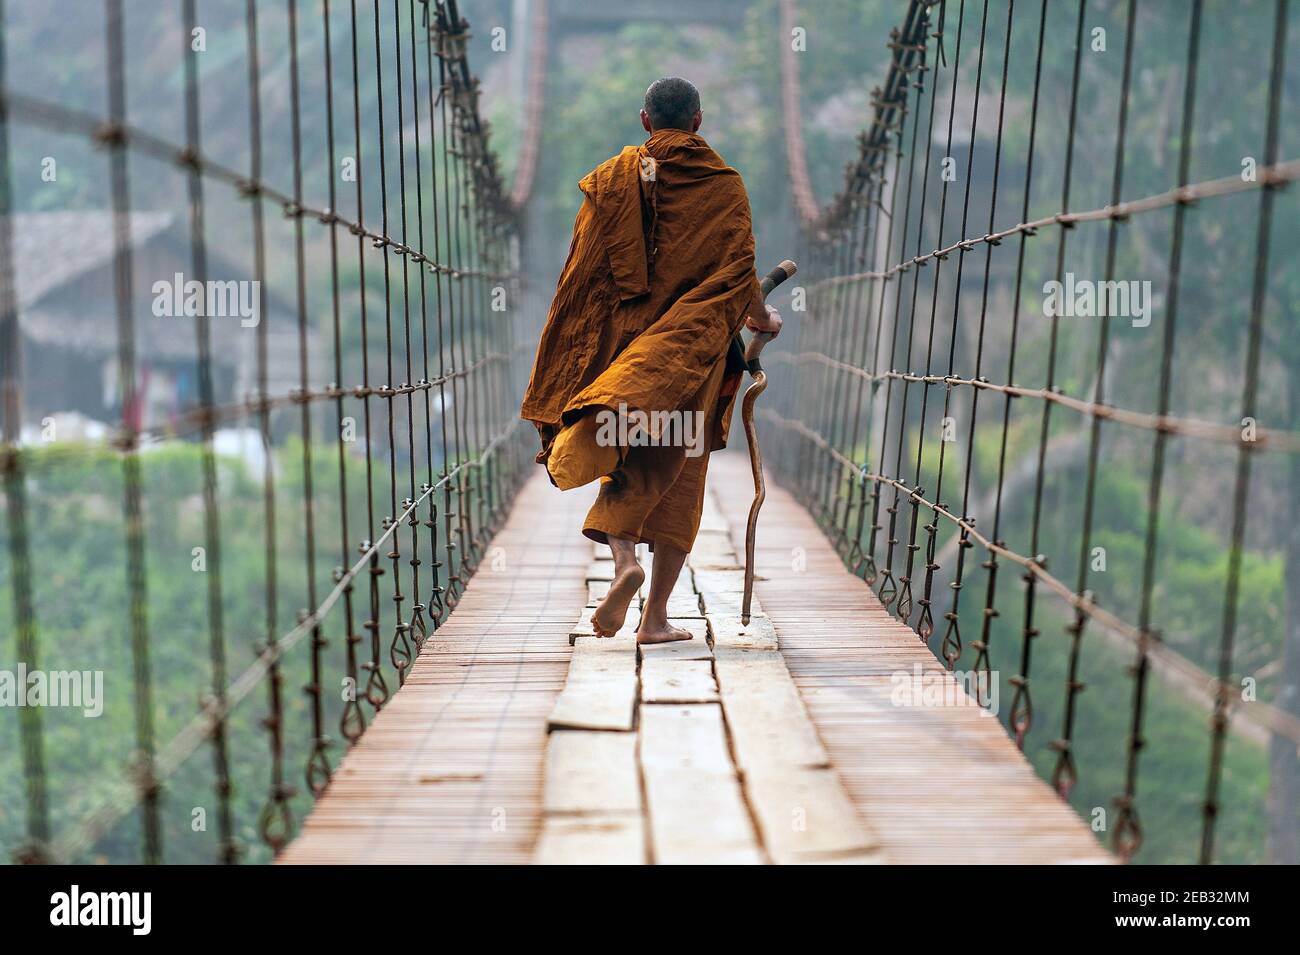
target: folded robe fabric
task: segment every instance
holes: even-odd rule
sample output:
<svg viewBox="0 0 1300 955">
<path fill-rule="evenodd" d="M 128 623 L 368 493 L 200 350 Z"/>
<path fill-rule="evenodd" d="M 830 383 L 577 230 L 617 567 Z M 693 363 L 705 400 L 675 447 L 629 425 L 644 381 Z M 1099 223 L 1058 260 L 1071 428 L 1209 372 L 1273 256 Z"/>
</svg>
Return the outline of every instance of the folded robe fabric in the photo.
<svg viewBox="0 0 1300 955">
<path fill-rule="evenodd" d="M 642 146 L 628 147 L 584 177 L 579 184 L 585 198 L 575 223 L 573 239 L 541 339 L 520 415 L 536 423 L 546 446 L 557 431 L 593 406 L 644 413 L 701 411 L 714 425 L 709 450 L 724 448 L 738 377 L 722 373 L 730 340 L 748 314 L 761 314 L 763 304 L 755 271 L 751 213 L 742 179 L 699 135 L 667 128 L 653 133 Z"/>
</svg>

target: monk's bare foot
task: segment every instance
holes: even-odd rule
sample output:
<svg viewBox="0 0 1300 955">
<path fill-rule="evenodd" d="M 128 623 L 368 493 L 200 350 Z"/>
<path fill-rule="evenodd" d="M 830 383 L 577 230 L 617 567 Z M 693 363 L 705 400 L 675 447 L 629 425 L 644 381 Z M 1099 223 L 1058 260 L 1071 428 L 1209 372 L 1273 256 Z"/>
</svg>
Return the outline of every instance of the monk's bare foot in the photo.
<svg viewBox="0 0 1300 955">
<path fill-rule="evenodd" d="M 644 572 L 638 564 L 632 563 L 616 574 L 605 597 L 592 615 L 592 626 L 597 636 L 614 636 L 624 623 L 629 605 L 636 596 L 645 578 Z"/>
<path fill-rule="evenodd" d="M 637 632 L 637 643 L 645 645 L 681 641 L 693 639 L 693 635 L 690 631 L 672 626 L 665 622 L 657 624 L 653 622 L 648 623 L 643 621 Z"/>
</svg>

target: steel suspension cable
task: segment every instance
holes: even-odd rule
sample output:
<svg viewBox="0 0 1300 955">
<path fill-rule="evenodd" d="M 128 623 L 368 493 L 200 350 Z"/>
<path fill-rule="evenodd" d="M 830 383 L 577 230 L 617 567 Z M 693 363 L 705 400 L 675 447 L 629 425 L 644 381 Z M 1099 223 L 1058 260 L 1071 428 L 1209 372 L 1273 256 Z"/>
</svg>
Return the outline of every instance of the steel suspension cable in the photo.
<svg viewBox="0 0 1300 955">
<path fill-rule="evenodd" d="M 1019 747 L 1023 748 L 1025 737 L 1032 727 L 1033 709 L 1029 678 L 1033 639 L 1039 634 L 1026 624 L 1022 629 L 1019 671 L 1008 680 L 1013 689 L 1008 721 Z M 1049 0 L 1042 0 L 1040 7 L 1033 93 L 1021 214 L 1022 221 L 1028 218 L 1032 192 L 1035 151 L 1037 136 L 1044 47 Z M 1018 247 L 1006 381 L 1015 382 L 1017 349 L 1020 340 L 1021 307 L 1027 235 L 1021 233 Z M 1010 429 L 1012 394 L 1004 394 L 992 532 L 994 540 L 999 540 L 1002 524 L 1007 452 Z M 990 567 L 987 581 L 986 606 L 991 606 L 995 596 L 997 563 Z M 1034 575 L 1026 573 L 1021 578 L 1027 588 L 1033 585 Z M 963 546 L 957 556 L 959 574 L 965 551 L 970 547 Z M 963 544 L 970 545 L 968 538 L 962 537 Z"/>
<path fill-rule="evenodd" d="M 268 384 L 268 322 L 259 321 L 257 329 L 257 365 L 258 391 L 261 402 L 258 420 L 264 458 L 262 477 L 265 569 L 266 647 L 273 651 L 278 635 L 277 517 Z M 277 854 L 287 840 L 292 824 L 290 801 L 296 790 L 284 781 L 284 745 L 283 680 L 278 658 L 267 673 L 268 714 L 264 721 L 268 736 L 270 766 L 268 795 L 258 820 L 259 836 Z M 249 0 L 245 8 L 249 107 L 249 181 L 260 181 L 262 177 L 261 80 L 257 15 L 254 0 Z M 258 283 L 259 307 L 264 311 L 266 272 L 264 211 L 262 197 L 258 194 L 250 197 L 249 203 L 252 231 L 254 274 Z"/>
<path fill-rule="evenodd" d="M 131 302 L 135 273 L 131 248 L 131 206 L 128 156 L 120 144 L 110 150 L 110 179 L 114 224 L 114 283 L 118 348 L 118 372 L 123 483 L 123 516 L 126 533 L 127 586 L 130 598 L 132 672 L 134 685 L 135 771 L 141 791 L 142 861 L 148 865 L 161 861 L 163 849 L 160 815 L 160 789 L 154 773 L 155 735 L 153 672 L 151 653 L 144 521 L 138 439 L 143 405 L 137 382 L 137 349 Z M 108 0 L 106 7 L 109 118 L 114 123 L 126 123 L 125 44 L 121 0 Z"/>
<path fill-rule="evenodd" d="M 1089 450 L 1086 470 L 1082 525 L 1080 536 L 1076 592 L 1082 594 L 1088 593 L 1087 587 L 1091 557 L 1093 525 L 1096 502 L 1096 480 L 1101 438 L 1101 418 L 1093 418 L 1089 438 Z M 1133 54 L 1137 38 L 1135 34 L 1136 0 L 1128 0 L 1127 5 L 1124 58 L 1120 87 L 1119 112 L 1111 193 L 1111 203 L 1118 203 L 1122 191 Z M 1067 692 L 1073 700 L 1084 687 L 1079 676 L 1083 636 L 1088 617 L 1076 608 L 1075 619 L 1065 627 L 1071 639 L 1071 648 Z M 1097 351 L 1093 401 L 1103 402 L 1110 343 L 1110 313 L 1102 314 Z M 1068 768 L 1063 762 L 1072 751 L 1074 706 L 1068 708 L 1066 728 L 1059 742 L 1058 771 L 1067 791 L 1077 778 L 1077 768 L 1071 759 Z M 1104 270 L 1106 283 L 1113 279 L 1118 239 L 1118 220 L 1112 220 L 1107 231 L 1107 247 Z M 1115 838 L 1123 856 L 1122 829 L 1117 826 Z"/>
<path fill-rule="evenodd" d="M 961 234 L 966 232 L 974 167 L 974 147 L 978 125 L 989 4 L 985 0 L 981 13 L 979 42 L 963 196 Z M 938 520 L 937 514 L 932 514 L 932 520 L 925 525 L 928 539 L 925 583 L 918 604 L 921 608 L 916 629 L 922 640 L 928 643 L 933 627 L 930 595 L 933 572 L 933 543 Z M 926 432 L 926 420 L 930 383 L 921 383 L 922 399 L 917 436 L 913 485 L 920 489 Z M 925 374 L 929 376 L 932 366 L 940 278 L 943 262 L 941 258 L 936 263 L 933 275 Z M 951 376 L 958 324 L 965 257 L 959 256 L 953 299 L 954 303 L 951 324 L 949 370 Z M 920 506 L 914 495 L 910 525 L 907 564 L 908 594 L 914 571 L 914 558 L 920 547 L 916 542 Z M 952 135 L 957 95 L 958 66 L 954 65 L 944 163 L 952 161 Z M 945 460 L 946 436 L 941 433 L 935 500 L 942 502 L 942 482 Z M 944 174 L 937 239 L 942 244 L 949 178 Z M 941 432 L 945 429 L 950 389 L 945 389 L 944 420 L 940 422 Z M 904 614 L 900 605 L 900 617 L 906 621 L 911 614 Z"/>
<path fill-rule="evenodd" d="M 883 574 L 879 571 L 875 562 L 878 534 L 884 528 L 880 514 L 881 488 L 877 483 L 872 492 L 872 515 L 868 553 L 867 583 L 873 585 L 879 580 L 879 592 L 883 603 L 888 595 L 890 600 L 897 590 L 892 575 L 892 554 L 895 541 L 893 532 L 894 518 L 897 511 L 896 504 L 886 509 L 890 516 L 890 527 L 886 541 L 887 557 Z M 919 73 L 921 78 L 916 84 L 917 93 L 912 114 L 919 118 L 912 123 L 912 135 L 909 149 L 908 172 L 901 229 L 899 236 L 900 246 L 906 245 L 911 216 L 913 188 L 915 178 L 919 121 L 922 97 L 925 92 L 925 75 L 928 46 L 921 49 Z M 890 415 L 893 393 L 892 379 L 886 383 L 878 459 L 883 467 L 888 444 Z M 895 367 L 900 321 L 902 295 L 900 282 L 894 293 L 889 367 Z M 930 84 L 931 122 L 932 127 L 933 104 L 938 84 Z M 922 11 L 922 22 L 928 22 L 928 11 Z M 875 397 L 873 392 L 872 401 L 874 407 Z"/>
<path fill-rule="evenodd" d="M 898 577 L 896 590 L 886 590 L 885 583 L 892 571 L 895 547 L 899 543 L 897 523 L 902 487 L 895 485 L 893 499 L 889 509 L 889 536 L 887 541 L 886 572 L 879 594 L 884 605 L 889 608 L 897 601 L 896 611 L 901 620 L 907 621 L 912 607 L 910 567 Z M 932 153 L 935 102 L 937 102 L 937 81 L 932 84 L 928 119 L 916 242 L 918 255 L 923 246 Z M 903 455 L 907 434 L 909 382 L 903 381 L 898 431 L 895 440 L 895 456 L 893 473 L 901 475 Z M 920 277 L 919 269 L 914 273 L 908 311 L 908 334 L 904 362 L 907 367 L 911 366 L 916 327 L 916 306 Z M 953 71 L 954 77 L 959 73 L 960 47 L 965 0 L 959 0 L 959 7 L 957 31 L 958 45 Z M 913 506 L 913 514 L 915 518 L 918 496 L 925 492 L 918 486 L 914 486 L 907 495 Z M 909 542 L 906 546 L 909 562 L 915 545 Z M 912 538 L 915 533 L 915 519 L 912 522 Z"/>
<path fill-rule="evenodd" d="M 1238 450 L 1233 486 L 1232 515 L 1223 616 L 1218 659 L 1218 683 L 1211 726 L 1210 754 L 1202 821 L 1200 862 L 1207 865 L 1213 861 L 1219 795 L 1232 691 L 1231 679 L 1240 595 L 1240 584 L 1252 459 L 1249 444 L 1242 444 Z M 1268 290 L 1269 261 L 1276 190 L 1266 187 L 1260 196 L 1241 408 L 1242 425 L 1256 418 L 1265 304 Z M 1288 0 L 1276 0 L 1272 36 L 1264 150 L 1265 163 L 1272 166 L 1278 159 L 1288 20 Z"/>
<path fill-rule="evenodd" d="M 213 424 L 205 418 L 202 437 L 202 464 L 204 527 L 204 558 L 207 574 L 211 695 L 216 706 L 223 710 L 227 679 L 227 670 L 221 566 L 221 543 Z M 232 864 L 238 860 L 238 847 L 234 838 L 231 804 L 232 790 L 226 719 L 217 720 L 211 736 L 218 803 L 218 853 L 221 863 Z M 182 6 L 185 121 L 187 149 L 197 154 L 200 148 L 200 110 L 196 53 L 190 40 L 196 25 L 195 0 L 184 0 Z M 191 169 L 188 178 L 191 256 L 194 280 L 205 287 L 207 279 L 203 179 L 198 169 Z M 207 412 L 214 404 L 209 327 L 205 321 L 199 321 L 195 324 L 198 349 L 198 381 L 200 407 Z"/>
<path fill-rule="evenodd" d="M 1005 38 L 992 178 L 990 193 L 989 228 L 991 232 L 996 218 L 998 192 L 1001 176 L 1003 139 L 1008 75 L 1010 66 L 1014 3 L 1009 3 Z M 976 651 L 975 670 L 984 677 L 976 680 L 976 699 L 982 706 L 986 701 L 984 695 L 993 677 L 988 652 L 992 636 L 992 622 L 998 614 L 994 606 L 995 591 L 992 582 L 986 596 L 979 639 L 972 644 Z M 985 246 L 985 259 L 973 376 L 977 379 L 982 377 L 985 349 L 993 243 Z M 973 522 L 970 512 L 970 491 L 975 462 L 979 390 L 971 392 L 970 415 L 961 504 L 963 517 Z M 962 577 L 957 576 L 952 583 L 953 601 L 950 608 L 955 620 Z M 991 553 L 984 565 L 993 581 L 998 566 L 996 553 Z M 930 568 L 934 566 L 934 542 L 932 536 Z M 935 514 L 933 523 L 937 524 L 939 515 Z M 927 591 L 931 582 L 927 577 Z M 954 310 L 954 330 L 956 321 Z"/>
<path fill-rule="evenodd" d="M 1080 79 L 1087 0 L 1080 0 L 1076 23 L 1074 63 L 1071 82 L 1070 104 L 1060 207 L 1068 211 L 1072 181 Z M 1038 562 L 1042 507 L 1044 492 L 1051 408 L 1050 403 L 1044 402 L 1040 423 L 1031 522 L 1029 555 L 1039 568 L 1046 571 L 1047 561 Z M 1076 696 L 1080 686 L 1072 671 L 1067 686 L 1062 736 L 1052 743 L 1058 754 L 1052 780 L 1059 793 L 1067 797 L 1073 784 L 1074 774 L 1072 752 L 1069 745 Z M 1050 331 L 1045 389 L 1051 391 L 1055 386 L 1055 382 L 1060 316 L 1054 313 L 1050 319 Z M 1039 574 L 1030 574 L 1034 579 L 1026 583 L 1024 629 L 1036 632 L 1034 625 L 1036 590 Z M 1055 272 L 1057 282 L 1063 278 L 1068 230 L 1062 230 L 1058 239 Z M 1074 663 L 1077 640 L 1071 640 L 1071 667 Z"/>
<path fill-rule="evenodd" d="M 359 702 L 360 688 L 360 670 L 357 648 L 363 638 L 356 631 L 353 598 L 354 590 L 349 581 L 342 593 L 344 609 L 342 622 L 344 642 L 345 692 L 338 726 L 340 734 L 350 747 L 360 738 L 365 728 L 365 716 Z M 335 400 L 337 443 L 340 560 L 331 577 L 338 585 L 349 561 L 351 545 L 347 460 L 348 432 L 355 423 L 349 421 L 341 389 Z M 334 110 L 333 52 L 330 0 L 322 0 L 322 26 L 324 41 L 324 75 L 326 118 L 328 198 L 332 209 L 336 209 L 339 197 L 336 182 L 339 167 L 337 159 Z M 333 385 L 338 389 L 344 380 L 343 357 L 344 350 L 340 302 L 339 248 L 337 230 L 330 229 L 330 293 L 334 380 Z M 359 149 L 354 161 L 359 164 Z M 364 282 L 361 298 L 364 303 Z"/>
<path fill-rule="evenodd" d="M 1014 5 L 1011 1 L 1007 13 L 989 208 L 989 230 L 996 218 L 998 190 L 1000 183 L 1007 84 L 1010 65 Z M 959 601 L 963 583 L 964 552 L 970 547 L 970 540 L 959 532 L 957 539 L 957 563 L 951 584 L 952 602 L 944 616 L 947 623 L 939 651 L 950 669 L 954 669 L 962 649 L 959 625 Z M 978 418 L 978 391 L 973 391 L 970 403 L 961 510 L 965 521 L 973 523 L 969 505 L 971 479 L 976 453 L 975 435 Z M 990 278 L 993 245 L 987 245 L 984 265 L 973 377 L 980 378 L 984 360 Z M 985 608 L 983 633 L 974 645 L 977 651 L 976 672 L 980 673 L 980 659 L 984 660 L 983 680 L 976 680 L 976 701 L 982 704 L 991 674 L 987 662 L 988 631 L 994 612 L 990 601 Z M 939 514 L 935 512 L 926 528 L 928 537 L 924 597 L 928 609 L 937 562 L 936 543 Z M 948 361 L 948 380 L 954 376 L 961 287 L 965 254 L 959 257 Z M 974 147 L 977 124 L 973 117 L 967 161 L 967 194 L 963 208 L 962 235 L 966 232 L 969 186 L 974 176 Z M 981 26 L 981 42 L 973 115 L 978 116 L 979 78 L 982 74 L 987 13 L 987 4 Z M 934 500 L 942 504 L 942 491 L 947 442 L 941 442 Z M 942 420 L 948 421 L 953 388 L 946 386 Z M 988 564 L 991 574 L 996 567 L 996 556 L 990 555 Z"/>
<path fill-rule="evenodd" d="M 22 341 L 14 255 L 14 225 L 9 138 L 10 110 L 0 109 L 0 326 L 0 388 L 3 400 L 3 447 L 0 451 L 0 466 L 4 479 L 16 662 L 34 671 L 39 665 L 39 632 L 32 594 L 31 542 L 27 521 L 28 498 L 27 471 L 21 448 L 23 413 Z M 48 860 L 51 835 L 44 727 L 40 708 L 24 706 L 19 711 L 19 731 L 25 795 L 26 841 L 13 852 L 16 862 L 42 862 Z M 5 31 L 0 30 L 0 84 L 9 74 Z M 4 17 L 5 5 L 0 1 L 0 21 Z"/>
</svg>

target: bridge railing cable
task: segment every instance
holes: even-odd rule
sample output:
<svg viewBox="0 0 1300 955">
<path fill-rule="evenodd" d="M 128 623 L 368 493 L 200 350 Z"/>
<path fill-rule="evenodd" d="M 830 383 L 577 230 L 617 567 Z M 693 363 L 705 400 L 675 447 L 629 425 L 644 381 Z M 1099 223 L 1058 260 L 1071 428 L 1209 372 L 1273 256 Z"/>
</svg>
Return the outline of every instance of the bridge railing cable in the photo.
<svg viewBox="0 0 1300 955">
<path fill-rule="evenodd" d="M 1228 736 L 1294 751 L 1300 740 L 1299 688 L 1276 687 L 1270 702 L 1259 698 L 1238 657 L 1250 512 L 1269 496 L 1252 485 L 1252 463 L 1300 453 L 1300 436 L 1261 395 L 1269 315 L 1271 219 L 1280 189 L 1300 176 L 1300 161 L 1280 156 L 1279 128 L 1288 28 L 1286 0 L 1273 4 L 1258 96 L 1238 105 L 1254 112 L 1264 137 L 1250 161 L 1195 181 L 1203 47 L 1222 40 L 1206 34 L 1204 3 L 1149 11 L 1136 0 L 1110 6 L 1073 0 L 989 4 L 986 0 L 912 0 L 889 42 L 892 58 L 841 193 L 802 232 L 807 318 L 794 322 L 786 351 L 773 351 L 773 399 L 761 413 L 777 476 L 797 488 L 850 567 L 876 588 L 884 605 L 915 629 L 954 672 L 967 659 L 984 704 L 1000 668 L 1012 669 L 1007 727 L 1066 798 L 1080 785 L 1082 745 L 1096 770 L 1096 748 L 1080 738 L 1087 682 L 1104 660 L 1129 659 L 1128 717 L 1109 836 L 1122 859 L 1134 858 L 1144 842 L 1138 788 L 1154 679 L 1210 716 L 1198 858 L 1212 862 L 1222 802 Z M 1197 490 L 1186 481 L 1202 454 L 1206 478 L 1221 491 L 1232 519 L 1222 538 L 1218 643 L 1165 629 L 1189 626 L 1186 615 L 1161 620 L 1161 595 L 1171 588 L 1168 549 L 1190 534 L 1170 496 Z M 1243 366 L 1223 371 L 1241 390 L 1220 386 L 1223 417 L 1174 411 L 1198 393 L 1178 377 L 1188 294 L 1212 298 L 1212 318 L 1194 303 L 1197 336 L 1214 335 Z M 1031 672 L 1049 620 L 1061 627 L 1052 665 L 1062 684 L 1058 731 L 1043 753 L 1030 748 L 1048 690 Z M 1184 250 L 1194 235 L 1200 252 L 1251 278 L 1248 313 L 1188 277 Z M 1167 137 L 1152 144 L 1150 93 L 1137 87 L 1136 72 L 1160 69 L 1177 80 Z M 1229 201 L 1234 216 L 1258 222 L 1253 242 L 1206 244 L 1204 218 Z M 1143 486 L 1130 553 L 1106 555 L 1125 517 L 1114 509 L 1131 476 Z M 1163 287 L 1139 316 L 1119 300 L 1135 265 Z M 1078 210 L 1078 195 L 1094 195 L 1105 180 L 1105 203 Z M 1018 620 L 1018 648 L 1002 647 L 1012 612 Z M 1021 574 L 1018 594 L 1003 578 L 1008 563 Z M 962 596 L 979 583 L 983 592 L 978 606 Z M 1090 627 L 1105 640 L 1105 651 L 1092 649 Z M 1149 158 L 1161 148 L 1173 156 L 1166 166 Z"/>
<path fill-rule="evenodd" d="M 221 148 L 205 153 L 204 97 L 210 94 L 194 0 L 182 0 L 164 32 L 180 54 L 179 142 L 130 121 L 128 84 L 148 70 L 130 59 L 122 0 L 105 0 L 104 114 L 15 89 L 3 5 L 0 15 L 0 327 L 6 556 L 16 662 L 33 674 L 58 646 L 41 628 L 40 580 L 56 571 L 31 524 L 51 463 L 30 436 L 32 382 L 24 380 L 25 322 L 17 241 L 33 218 L 14 191 L 13 135 L 78 137 L 104 150 L 113 227 L 111 267 L 117 418 L 99 447 L 119 459 L 132 736 L 128 763 L 66 800 L 69 752 L 105 748 L 108 725 L 88 719 L 71 745 L 37 705 L 17 710 L 26 816 L 22 830 L 0 829 L 11 855 L 22 861 L 200 861 L 176 833 L 190 827 L 222 863 L 267 857 L 283 847 L 336 768 L 338 743 L 353 745 L 406 679 L 422 645 L 452 613 L 526 473 L 526 436 L 515 413 L 527 370 L 517 215 L 499 175 L 469 62 L 469 29 L 454 0 L 287 1 L 282 11 L 248 0 L 231 31 L 244 42 L 244 128 L 214 131 L 224 144 L 241 139 L 246 165 Z M 232 339 L 201 306 L 191 314 L 192 364 L 175 372 L 198 386 L 159 415 L 146 386 L 160 353 L 141 328 L 140 282 L 157 278 L 137 236 L 137 210 L 169 203 L 184 208 L 188 278 L 203 288 L 233 247 L 247 260 L 259 312 L 240 395 L 224 371 Z M 178 533 L 151 462 L 164 445 L 197 451 L 202 572 L 180 582 L 157 559 L 160 538 Z M 204 594 L 204 688 L 176 686 L 176 639 L 153 587 L 186 605 L 196 585 Z M 240 427 L 250 428 L 262 450 L 243 478 L 222 441 Z M 183 190 L 143 181 L 135 166 L 178 173 Z M 188 719 L 163 704 L 198 689 L 201 705 Z M 192 827 L 176 825 L 176 799 L 197 801 Z M 260 549 L 260 585 L 252 588 L 244 565 Z M 210 779 L 210 798 L 201 800 L 182 777 Z M 247 479 L 260 491 L 234 500 L 230 487 Z M 281 609 L 287 599 L 302 607 L 292 622 Z M 194 762 L 205 748 L 212 762 L 206 774 Z M 257 512 L 252 535 L 243 509 Z"/>
</svg>

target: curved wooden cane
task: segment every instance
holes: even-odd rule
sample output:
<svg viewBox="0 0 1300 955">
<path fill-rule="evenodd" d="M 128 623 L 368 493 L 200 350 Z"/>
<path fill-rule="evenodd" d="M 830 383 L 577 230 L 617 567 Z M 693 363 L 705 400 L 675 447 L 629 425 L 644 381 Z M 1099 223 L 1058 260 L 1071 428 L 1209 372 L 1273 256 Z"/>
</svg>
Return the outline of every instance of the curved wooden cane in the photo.
<svg viewBox="0 0 1300 955">
<path fill-rule="evenodd" d="M 745 580 L 741 615 L 742 625 L 748 626 L 750 620 L 754 574 L 754 558 L 758 515 L 765 498 L 762 457 L 753 420 L 754 403 L 767 386 L 767 378 L 760 362 L 760 355 L 764 347 L 775 336 L 768 333 L 754 333 L 745 349 L 744 355 L 747 368 L 753 378 L 753 382 L 746 391 L 742 400 L 742 420 L 749 449 L 755 493 L 748 515 L 745 550 Z M 777 287 L 796 273 L 798 267 L 792 260 L 784 260 L 761 280 L 760 286 L 764 299 Z"/>
</svg>

